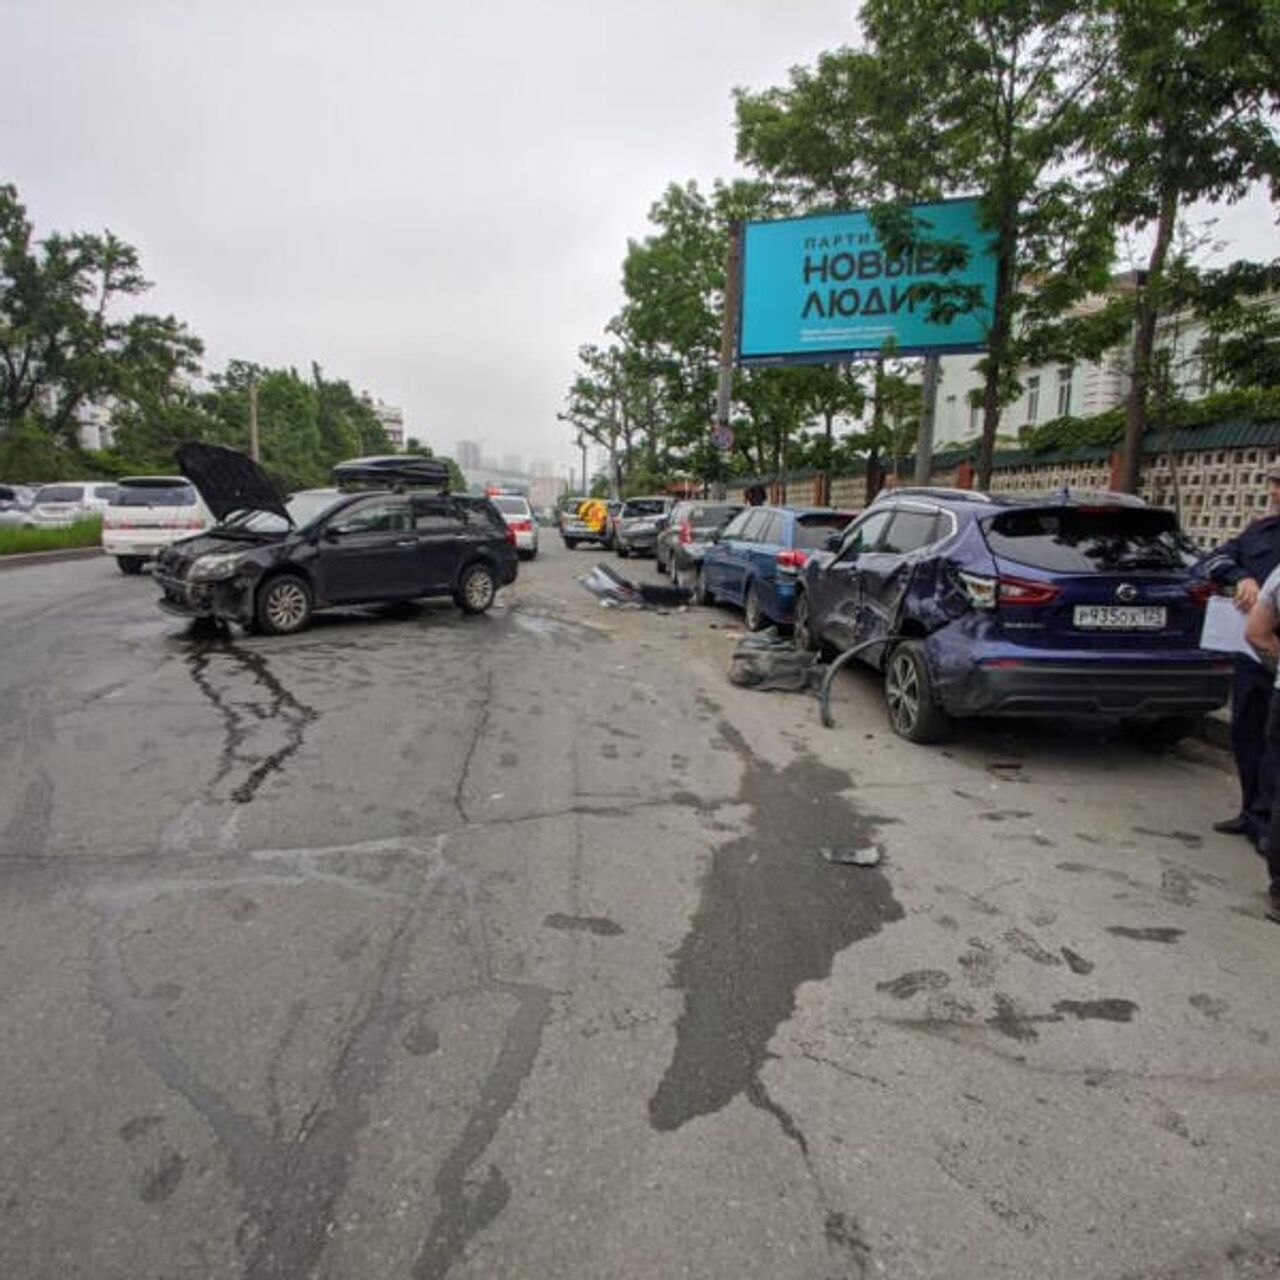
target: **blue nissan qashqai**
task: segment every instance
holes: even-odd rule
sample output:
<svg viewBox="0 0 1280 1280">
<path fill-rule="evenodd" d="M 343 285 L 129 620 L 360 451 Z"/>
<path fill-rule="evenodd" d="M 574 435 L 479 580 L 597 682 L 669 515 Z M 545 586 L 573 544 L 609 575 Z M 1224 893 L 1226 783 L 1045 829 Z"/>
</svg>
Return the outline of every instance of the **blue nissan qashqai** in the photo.
<svg viewBox="0 0 1280 1280">
<path fill-rule="evenodd" d="M 1196 717 L 1227 702 L 1231 668 L 1227 659 L 1197 647 L 1210 585 L 1195 572 L 1196 554 L 1172 513 L 1117 494 L 1033 496 L 922 488 L 888 491 L 798 571 L 795 617 L 796 642 L 803 647 L 845 650 L 864 645 L 858 656 L 883 672 L 891 727 L 908 741 L 927 742 L 944 738 L 953 718 L 982 715 L 1086 715 L 1132 723 L 1151 741 L 1174 741 L 1192 729 Z"/>
</svg>

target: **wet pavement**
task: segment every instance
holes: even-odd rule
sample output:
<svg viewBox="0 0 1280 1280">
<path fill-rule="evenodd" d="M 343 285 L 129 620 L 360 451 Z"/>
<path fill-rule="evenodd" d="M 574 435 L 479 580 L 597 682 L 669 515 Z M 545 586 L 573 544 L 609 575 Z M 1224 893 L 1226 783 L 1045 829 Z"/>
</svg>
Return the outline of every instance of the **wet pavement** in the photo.
<svg viewBox="0 0 1280 1280">
<path fill-rule="evenodd" d="M 153 585 L 90 560 L 0 574 L 0 1043 L 0 1272 L 6 1277 L 940 1277 L 1255 1277 L 1280 1271 L 1279 928 L 1262 918 L 1262 864 L 1244 843 L 1209 830 L 1235 799 L 1224 756 L 1198 743 L 1160 757 L 1090 726 L 970 724 L 945 748 L 915 748 L 892 737 L 871 675 L 841 676 L 826 731 L 812 696 L 736 689 L 725 677 L 741 620 L 728 610 L 605 610 L 573 580 L 602 557 L 549 539 L 487 618 L 464 618 L 448 603 L 331 615 L 292 639 L 196 635 L 155 610 Z M 878 866 L 833 864 L 822 851 L 873 847 Z M 656 581 L 649 561 L 620 568 Z"/>
</svg>

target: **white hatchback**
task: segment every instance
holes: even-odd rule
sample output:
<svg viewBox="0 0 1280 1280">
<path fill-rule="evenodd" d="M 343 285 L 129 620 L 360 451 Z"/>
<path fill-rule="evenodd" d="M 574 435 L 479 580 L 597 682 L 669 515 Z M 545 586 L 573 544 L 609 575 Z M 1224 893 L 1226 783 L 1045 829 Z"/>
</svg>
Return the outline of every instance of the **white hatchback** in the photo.
<svg viewBox="0 0 1280 1280">
<path fill-rule="evenodd" d="M 192 484 L 183 477 L 149 476 L 123 478 L 103 520 L 102 545 L 104 553 L 115 557 L 122 573 L 139 574 L 147 560 L 177 540 L 196 535 L 212 527 L 215 521 Z"/>
<path fill-rule="evenodd" d="M 533 559 L 538 552 L 538 527 L 528 500 L 524 496 L 508 494 L 490 495 L 490 500 L 502 515 L 514 535 L 518 553 L 522 558 Z"/>
</svg>

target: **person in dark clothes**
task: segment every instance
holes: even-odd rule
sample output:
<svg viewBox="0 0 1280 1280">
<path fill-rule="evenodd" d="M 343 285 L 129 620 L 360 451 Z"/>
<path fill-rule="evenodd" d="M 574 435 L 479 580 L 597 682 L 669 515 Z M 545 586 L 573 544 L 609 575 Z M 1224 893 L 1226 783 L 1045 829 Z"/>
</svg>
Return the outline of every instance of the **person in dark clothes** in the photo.
<svg viewBox="0 0 1280 1280">
<path fill-rule="evenodd" d="M 1276 569 L 1264 582 L 1257 601 L 1250 611 L 1246 626 L 1246 639 L 1263 658 L 1269 672 L 1277 683 L 1277 691 L 1273 692 L 1266 728 L 1267 743 L 1272 764 L 1280 770 L 1280 679 L 1275 674 L 1280 657 L 1280 637 L 1276 634 L 1280 625 L 1280 569 Z M 1269 879 L 1269 897 L 1268 918 L 1280 924 L 1280 803 L 1272 807 L 1269 836 L 1263 847 L 1267 859 Z M 1280 777 L 1273 777 L 1273 791 L 1280 791 Z"/>
<path fill-rule="evenodd" d="M 1272 694 L 1273 674 L 1267 667 L 1245 655 L 1236 656 L 1232 696 L 1231 729 L 1233 751 L 1241 788 L 1241 808 L 1236 816 L 1214 824 L 1217 831 L 1248 836 L 1264 852 L 1268 839 L 1275 782 L 1273 758 L 1277 752 L 1267 745 L 1267 723 Z M 1280 564 L 1280 465 L 1269 470 L 1269 514 L 1252 522 L 1241 533 L 1210 552 L 1200 564 L 1214 584 L 1233 589 L 1235 604 L 1245 613 L 1257 602 L 1261 586 Z"/>
</svg>

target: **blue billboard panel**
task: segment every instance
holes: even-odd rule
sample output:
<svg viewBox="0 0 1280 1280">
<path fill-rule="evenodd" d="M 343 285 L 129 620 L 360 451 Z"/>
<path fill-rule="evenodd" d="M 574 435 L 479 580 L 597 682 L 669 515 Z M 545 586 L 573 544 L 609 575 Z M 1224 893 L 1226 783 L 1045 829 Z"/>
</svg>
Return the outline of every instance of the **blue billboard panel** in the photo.
<svg viewBox="0 0 1280 1280">
<path fill-rule="evenodd" d="M 742 364 L 817 362 L 873 356 L 891 342 L 899 355 L 985 350 L 996 278 L 990 233 L 979 228 L 977 200 L 966 199 L 911 207 L 918 228 L 915 243 L 904 253 L 892 257 L 885 251 L 867 210 L 744 225 L 738 357 Z M 933 303 L 912 286 L 975 286 L 977 303 L 946 320 L 931 318 Z M 965 248 L 965 264 L 948 269 L 956 246 Z"/>
</svg>

